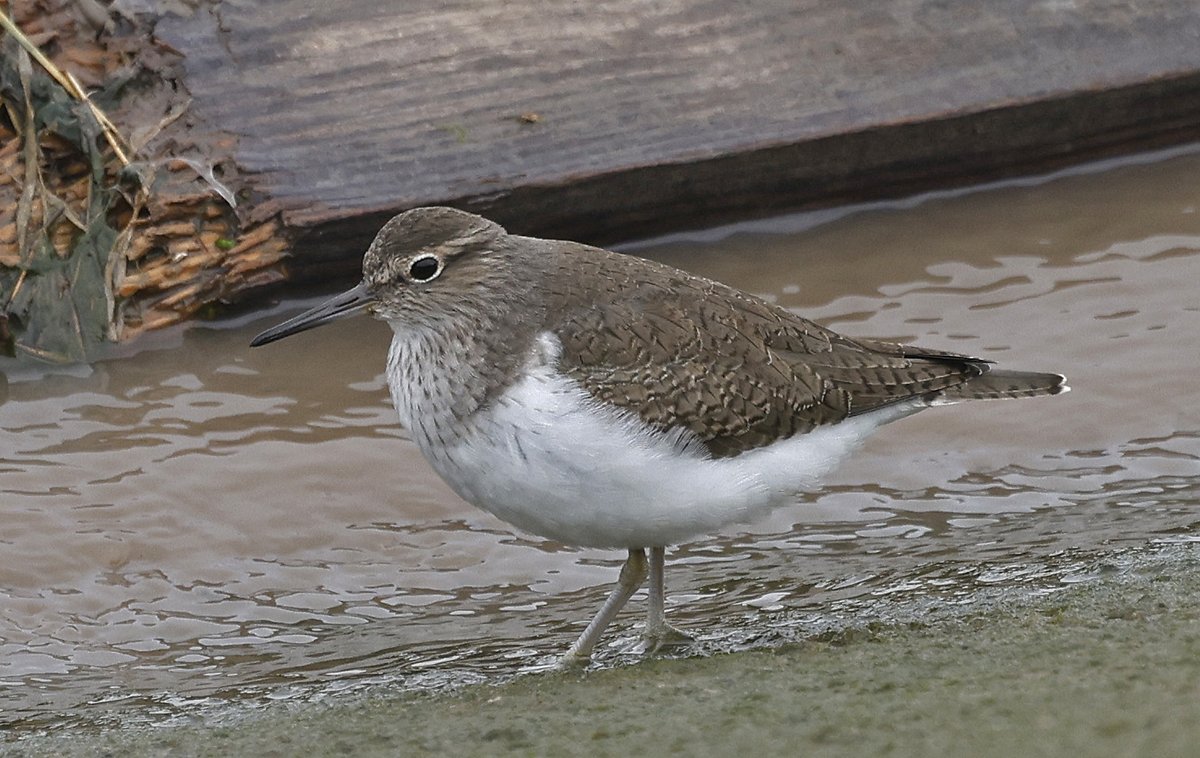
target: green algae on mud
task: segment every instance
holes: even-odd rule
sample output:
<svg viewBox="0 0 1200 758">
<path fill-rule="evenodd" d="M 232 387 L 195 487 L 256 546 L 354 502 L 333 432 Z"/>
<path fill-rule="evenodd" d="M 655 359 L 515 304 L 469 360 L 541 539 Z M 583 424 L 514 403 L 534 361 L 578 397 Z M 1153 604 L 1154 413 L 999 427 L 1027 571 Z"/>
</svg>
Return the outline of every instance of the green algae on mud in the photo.
<svg viewBox="0 0 1200 758">
<path fill-rule="evenodd" d="M 763 754 L 1036 756 L 1191 755 L 1200 739 L 1200 544 L 1186 541 L 1113 554 L 1098 577 L 1057 592 L 1012 594 L 927 623 L 875 624 L 769 650 L 678 660 L 661 659 L 588 674 L 534 674 L 500 686 L 476 686 L 452 695 L 404 695 L 259 715 L 235 726 L 130 731 L 26 741 L 8 746 L 17 755 L 288 755 L 424 755 L 619 755 L 633 752 L 723 755 L 756 750 Z"/>
</svg>

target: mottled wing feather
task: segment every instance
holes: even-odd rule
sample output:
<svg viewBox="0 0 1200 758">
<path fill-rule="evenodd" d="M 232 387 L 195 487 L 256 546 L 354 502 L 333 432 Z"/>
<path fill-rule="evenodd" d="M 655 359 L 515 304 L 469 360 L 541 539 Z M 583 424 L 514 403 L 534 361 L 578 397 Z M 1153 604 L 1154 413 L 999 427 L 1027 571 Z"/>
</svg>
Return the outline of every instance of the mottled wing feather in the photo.
<svg viewBox="0 0 1200 758">
<path fill-rule="evenodd" d="M 793 360 L 802 361 L 818 370 L 826 381 L 846 390 L 851 396 L 850 416 L 916 396 L 931 395 L 975 379 L 989 370 L 989 362 L 966 355 L 930 350 L 913 346 L 872 340 L 853 340 L 833 334 L 831 350 L 822 352 L 802 352 L 794 350 L 789 353 Z"/>
<path fill-rule="evenodd" d="M 715 457 L 731 456 L 871 410 L 915 397 L 932 397 L 951 390 L 951 397 L 996 397 L 1054 393 L 1052 375 L 1012 374 L 1015 378 L 985 389 L 977 395 L 956 388 L 988 372 L 988 362 L 968 356 L 879 341 L 851 339 L 735 289 L 653 263 L 580 246 L 574 269 L 561 277 L 547 316 L 563 347 L 561 367 L 596 398 L 634 412 L 647 424 L 662 431 L 683 428 L 693 432 Z M 586 309 L 569 304 L 590 303 Z"/>
</svg>

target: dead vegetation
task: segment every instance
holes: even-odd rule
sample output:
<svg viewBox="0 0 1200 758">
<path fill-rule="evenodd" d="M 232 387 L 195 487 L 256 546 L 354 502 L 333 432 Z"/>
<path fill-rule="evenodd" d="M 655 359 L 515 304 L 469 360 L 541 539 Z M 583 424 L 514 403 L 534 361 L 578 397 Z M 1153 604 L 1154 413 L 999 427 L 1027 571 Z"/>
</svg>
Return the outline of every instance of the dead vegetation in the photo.
<svg viewBox="0 0 1200 758">
<path fill-rule="evenodd" d="M 203 313 L 206 307 L 235 299 L 244 290 L 282 278 L 279 264 L 288 248 L 275 219 L 249 219 L 238 201 L 241 179 L 228 157 L 234 144 L 228 137 L 191 119 L 174 52 L 156 43 L 145 19 L 125 17 L 94 3 L 34 0 L 9 10 L 0 5 L 5 34 L 0 41 L 0 318 L 0 343 L 6 351 L 54 361 L 88 360 L 104 342 L 129 339 L 144 330 L 160 328 Z"/>
</svg>

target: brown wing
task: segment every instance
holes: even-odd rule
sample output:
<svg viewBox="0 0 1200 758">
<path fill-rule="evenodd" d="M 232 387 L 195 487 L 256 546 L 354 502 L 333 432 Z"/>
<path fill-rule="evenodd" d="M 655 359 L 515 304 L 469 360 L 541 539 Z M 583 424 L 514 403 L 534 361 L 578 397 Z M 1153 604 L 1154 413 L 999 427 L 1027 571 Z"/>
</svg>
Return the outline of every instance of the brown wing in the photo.
<svg viewBox="0 0 1200 758">
<path fill-rule="evenodd" d="M 977 359 L 887 343 L 852 340 L 729 287 L 649 262 L 610 254 L 606 257 L 584 256 L 562 293 L 600 281 L 598 291 L 573 293 L 559 302 L 596 302 L 589 309 L 560 308 L 549 326 L 563 343 L 562 367 L 598 399 L 629 409 L 654 428 L 665 430 L 681 427 L 692 431 L 716 457 L 732 456 L 884 405 L 954 387 L 987 371 L 987 364 Z"/>
</svg>

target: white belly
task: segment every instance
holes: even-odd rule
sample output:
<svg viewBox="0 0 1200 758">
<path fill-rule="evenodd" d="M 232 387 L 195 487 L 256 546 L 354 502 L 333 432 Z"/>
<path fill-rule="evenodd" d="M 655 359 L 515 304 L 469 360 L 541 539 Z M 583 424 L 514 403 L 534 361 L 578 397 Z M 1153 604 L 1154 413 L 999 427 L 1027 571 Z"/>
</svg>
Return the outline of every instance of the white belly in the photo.
<svg viewBox="0 0 1200 758">
<path fill-rule="evenodd" d="M 545 364 L 531 366 L 531 371 L 484 410 L 469 417 L 466 428 L 444 443 L 448 435 L 424 434 L 411 406 L 400 412 L 435 471 L 465 500 L 522 529 L 568 544 L 595 547 L 644 547 L 669 545 L 715 531 L 727 524 L 752 520 L 765 510 L 811 488 L 879 425 L 924 408 L 925 403 L 912 403 L 869 414 L 731 458 L 709 459 L 701 446 L 687 435 L 656 433 L 631 414 L 598 404 L 577 384 Z"/>
</svg>

